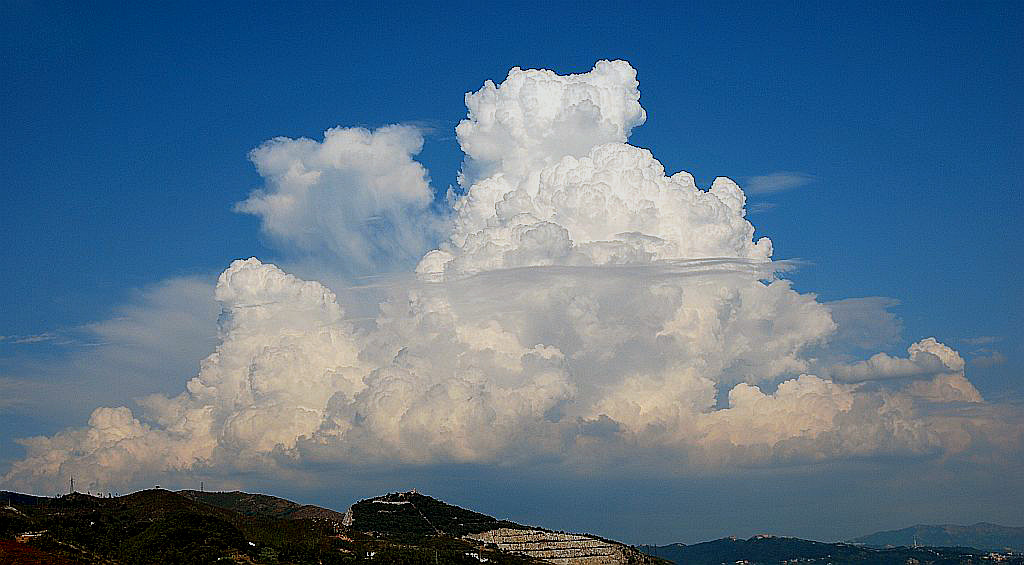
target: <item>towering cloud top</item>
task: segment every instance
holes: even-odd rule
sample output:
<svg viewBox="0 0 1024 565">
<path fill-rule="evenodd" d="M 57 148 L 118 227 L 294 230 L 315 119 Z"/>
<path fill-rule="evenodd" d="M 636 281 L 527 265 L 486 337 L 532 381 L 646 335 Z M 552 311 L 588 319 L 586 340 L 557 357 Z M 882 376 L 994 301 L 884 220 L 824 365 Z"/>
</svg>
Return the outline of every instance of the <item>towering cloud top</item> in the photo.
<svg viewBox="0 0 1024 565">
<path fill-rule="evenodd" d="M 646 116 L 640 104 L 635 71 L 624 61 L 600 61 L 590 73 L 562 77 L 548 71 L 514 69 L 500 86 L 489 82 L 480 91 L 466 95 L 470 114 L 457 128 L 468 166 L 477 166 L 481 175 L 456 204 L 455 226 L 450 238 L 440 249 L 427 255 L 416 270 L 433 279 L 512 267 L 564 265 L 647 264 L 658 260 L 721 257 L 765 261 L 771 256 L 771 242 L 766 237 L 753 244 L 754 227 L 744 219 L 745 198 L 741 189 L 728 178 L 717 178 L 710 191 L 699 190 L 690 174 L 682 172 L 669 177 L 650 152 L 624 143 L 633 127 L 642 123 Z"/>
<path fill-rule="evenodd" d="M 465 95 L 469 116 L 457 126 L 456 131 L 461 147 L 481 175 L 488 176 L 499 170 L 507 174 L 524 176 L 565 155 L 582 156 L 596 145 L 609 142 L 625 142 L 632 129 L 645 121 L 646 115 L 640 104 L 636 72 L 626 61 L 599 61 L 589 73 L 560 76 L 549 70 L 523 70 L 515 66 L 499 86 L 488 80 L 479 91 Z"/>
</svg>

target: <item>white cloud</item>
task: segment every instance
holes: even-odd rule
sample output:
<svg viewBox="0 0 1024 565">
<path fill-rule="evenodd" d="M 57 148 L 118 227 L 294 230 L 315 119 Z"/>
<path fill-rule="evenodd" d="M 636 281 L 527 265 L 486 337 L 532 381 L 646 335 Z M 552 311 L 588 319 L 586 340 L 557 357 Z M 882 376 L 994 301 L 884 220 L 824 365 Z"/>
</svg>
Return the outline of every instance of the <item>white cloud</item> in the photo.
<svg viewBox="0 0 1024 565">
<path fill-rule="evenodd" d="M 807 185 L 815 182 L 816 178 L 812 175 L 806 173 L 782 171 L 750 177 L 746 180 L 745 189 L 748 193 L 755 194 L 764 194 L 778 192 L 792 189 Z"/>
<path fill-rule="evenodd" d="M 281 137 L 268 141 L 250 153 L 250 157 L 267 184 L 236 206 L 237 211 L 260 216 L 263 230 L 284 246 L 335 263 L 339 271 L 350 273 L 365 273 L 394 268 L 415 261 L 432 242 L 437 221 L 429 212 L 432 196 L 426 169 L 412 158 L 422 149 L 423 138 L 419 128 L 406 125 L 391 125 L 372 131 L 361 128 L 334 128 L 326 131 L 322 142 L 304 138 L 296 139 Z"/>
<path fill-rule="evenodd" d="M 437 276 L 460 276 L 501 268 L 554 265 L 603 265 L 644 264 L 661 260 L 727 257 L 767 261 L 771 254 L 771 241 L 765 238 L 752 242 L 754 227 L 743 218 L 744 194 L 731 180 L 720 176 L 709 191 L 699 190 L 687 172 L 665 177 L 663 167 L 648 151 L 622 143 L 595 146 L 582 158 L 567 156 L 541 170 L 539 175 L 513 185 L 502 172 L 473 185 L 456 206 L 454 234 L 439 250 L 429 253 L 417 269 L 419 273 Z"/>
<path fill-rule="evenodd" d="M 415 278 L 394 279 L 371 322 L 354 328 L 332 290 L 254 259 L 234 261 L 220 276 L 214 294 L 220 306 L 219 343 L 179 395 L 151 395 L 137 414 L 125 407 L 96 409 L 86 427 L 25 441 L 28 453 L 3 479 L 17 487 L 59 484 L 71 472 L 85 484 L 136 484 L 155 473 L 284 472 L 309 462 L 339 464 L 467 462 L 494 465 L 549 460 L 594 469 L 618 457 L 639 461 L 653 453 L 668 471 L 897 454 L 951 455 L 1002 437 L 1003 446 L 1019 441 L 1019 417 L 998 420 L 983 409 L 959 414 L 947 407 L 987 406 L 965 376 L 963 358 L 931 337 L 913 344 L 904 359 L 881 354 L 823 372 L 828 348 L 868 346 L 899 333 L 884 298 L 824 304 L 774 276 L 770 240 L 753 241 L 742 189 L 724 176 L 702 191 L 685 172 L 668 177 L 650 152 L 625 144 L 629 131 L 645 119 L 633 69 L 623 62 L 601 62 L 589 73 L 567 77 L 514 69 L 504 83 L 466 95 L 470 113 L 457 130 L 468 159 L 465 192 L 455 203 L 449 232 L 441 246 L 421 257 Z M 375 241 L 353 221 L 373 209 L 398 222 L 424 203 L 425 176 L 411 158 L 420 145 L 414 130 L 331 130 L 323 142 L 278 139 L 253 154 L 269 186 L 242 205 L 264 217 L 265 228 L 308 252 L 324 246 L 340 257 L 371 264 L 377 250 L 401 249 L 394 259 L 424 242 L 397 226 Z"/>
<path fill-rule="evenodd" d="M 831 370 L 834 379 L 846 382 L 854 382 L 903 378 L 926 377 L 946 373 L 959 373 L 963 371 L 965 363 L 957 352 L 932 338 L 927 338 L 908 347 L 909 358 L 896 358 L 883 353 L 876 354 L 866 360 L 851 364 L 841 364 L 833 366 Z"/>
<path fill-rule="evenodd" d="M 466 95 L 468 117 L 455 128 L 458 140 L 468 159 L 463 184 L 468 186 L 499 171 L 513 177 L 512 183 L 532 174 L 563 156 L 582 157 L 593 147 L 605 143 L 624 143 L 633 128 L 644 123 L 647 114 L 640 105 L 636 71 L 625 61 L 601 61 L 588 73 L 560 76 L 549 70 L 512 68 L 501 85 L 487 80 L 480 90 Z"/>
</svg>

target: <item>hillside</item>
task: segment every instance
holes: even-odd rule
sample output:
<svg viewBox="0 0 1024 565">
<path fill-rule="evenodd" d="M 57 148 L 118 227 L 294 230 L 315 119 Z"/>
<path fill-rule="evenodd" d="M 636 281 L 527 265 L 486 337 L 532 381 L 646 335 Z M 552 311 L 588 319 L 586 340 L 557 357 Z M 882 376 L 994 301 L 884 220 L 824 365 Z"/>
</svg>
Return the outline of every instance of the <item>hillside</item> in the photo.
<svg viewBox="0 0 1024 565">
<path fill-rule="evenodd" d="M 459 507 L 416 493 L 395 493 L 357 502 L 344 514 L 329 509 L 297 503 L 269 495 L 234 492 L 172 491 L 153 489 L 111 499 L 76 493 L 53 499 L 0 491 L 0 500 L 6 501 L 0 511 L 0 563 L 100 563 L 118 565 L 226 562 L 252 564 L 312 563 L 327 564 L 370 561 L 386 563 L 479 563 L 511 564 L 548 563 L 589 565 L 631 563 L 665 563 L 619 543 L 582 534 L 563 534 L 519 525 Z"/>
<path fill-rule="evenodd" d="M 244 535 L 235 522 L 233 513 L 197 502 L 165 490 L 153 489 L 115 498 L 102 498 L 76 493 L 54 499 L 35 497 L 31 500 L 10 496 L 10 504 L 0 511 L 0 537 L 9 540 L 27 532 L 40 535 L 29 536 L 26 546 L 51 556 L 54 562 L 64 559 L 73 562 L 91 563 L 98 562 L 132 563 L 173 562 L 203 562 L 220 557 L 243 555 L 251 550 Z"/>
<path fill-rule="evenodd" d="M 486 557 L 490 563 L 521 564 L 531 560 L 487 548 L 478 543 L 445 536 L 433 536 L 399 540 L 347 530 L 341 523 L 342 514 L 325 509 L 305 506 L 273 497 L 243 493 L 178 493 L 153 488 L 117 498 L 101 498 L 77 493 L 56 498 L 28 497 L 14 493 L 0 493 L 0 499 L 11 502 L 0 511 L 0 563 L 100 563 L 123 565 L 162 563 L 325 563 L 354 563 L 372 555 L 375 561 L 399 563 L 480 563 L 473 553 Z"/>
<path fill-rule="evenodd" d="M 987 523 L 979 523 L 968 526 L 954 525 L 917 525 L 897 530 L 882 531 L 856 538 L 853 542 L 875 547 L 911 546 L 915 545 L 940 546 L 963 546 L 992 551 L 1000 551 L 1008 548 L 1018 552 L 1024 552 L 1024 527 L 1010 527 Z"/>
<path fill-rule="evenodd" d="M 311 505 L 304 505 L 273 496 L 262 494 L 252 494 L 238 491 L 226 492 L 209 492 L 190 490 L 176 491 L 185 497 L 247 516 L 276 518 L 289 520 L 308 519 L 323 519 L 341 522 L 344 515 L 333 510 Z"/>
<path fill-rule="evenodd" d="M 359 531 L 398 536 L 420 536 L 441 534 L 457 537 L 503 527 L 521 528 L 525 527 L 446 503 L 445 502 L 414 492 L 394 493 L 357 502 L 349 508 L 347 523 L 351 528 Z"/>
<path fill-rule="evenodd" d="M 585 534 L 570 534 L 525 526 L 458 507 L 413 491 L 401 493 L 394 493 L 361 501 L 353 505 L 346 514 L 345 524 L 351 529 L 362 532 L 393 537 L 397 539 L 410 539 L 420 536 L 448 536 L 455 537 L 508 553 L 519 555 L 543 562 L 567 565 L 593 565 L 660 562 L 635 549 L 620 543 Z"/>
<path fill-rule="evenodd" d="M 172 491 L 153 489 L 118 497 L 104 498 L 76 493 L 53 499 L 0 491 L 0 564 L 98 564 L 119 565 L 216 563 L 261 564 L 335 564 L 365 562 L 425 564 L 458 563 L 600 565 L 684 563 L 698 565 L 742 562 L 769 563 L 947 564 L 999 562 L 1024 565 L 1024 554 L 989 556 L 986 551 L 964 547 L 898 547 L 876 548 L 861 544 L 831 543 L 762 535 L 747 539 L 727 538 L 691 545 L 643 546 L 638 548 L 584 533 L 557 532 L 502 520 L 412 491 L 359 500 L 344 513 L 263 494 L 232 492 Z M 940 544 L 965 538 L 1004 541 L 1020 529 L 978 523 L 974 526 L 922 526 L 872 535 L 897 542 L 910 531 L 920 542 L 938 539 Z M 945 539 L 925 528 L 941 528 Z"/>
</svg>

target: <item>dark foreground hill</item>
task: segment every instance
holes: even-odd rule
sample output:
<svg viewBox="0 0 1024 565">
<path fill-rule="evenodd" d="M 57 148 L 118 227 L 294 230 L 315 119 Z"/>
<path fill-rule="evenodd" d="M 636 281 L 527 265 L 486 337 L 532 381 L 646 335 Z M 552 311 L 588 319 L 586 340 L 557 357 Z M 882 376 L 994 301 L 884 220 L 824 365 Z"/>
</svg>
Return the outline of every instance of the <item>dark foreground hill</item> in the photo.
<svg viewBox="0 0 1024 565">
<path fill-rule="evenodd" d="M 357 502 L 345 514 L 266 495 L 233 492 L 215 493 L 153 489 L 111 499 L 74 493 L 58 499 L 0 492 L 4 507 L 0 508 L 0 564 L 101 564 L 115 565 L 233 563 L 258 564 L 308 563 L 323 564 L 366 562 L 424 564 L 457 563 L 527 564 L 532 563 L 592 564 L 605 563 L 666 563 L 619 543 L 582 534 L 565 534 L 523 526 L 451 505 L 417 493 L 397 493 Z"/>
<path fill-rule="evenodd" d="M 457 537 L 500 528 L 526 529 L 530 528 L 455 506 L 413 491 L 406 493 L 394 493 L 360 501 L 351 506 L 347 514 L 346 523 L 354 530 L 370 533 L 380 533 L 396 536 L 415 536 L 446 535 Z"/>
<path fill-rule="evenodd" d="M 1024 552 L 1024 527 L 1010 527 L 987 523 L 978 523 L 970 526 L 952 525 L 917 525 L 898 530 L 882 531 L 854 539 L 853 542 L 875 547 L 910 546 L 914 545 L 941 546 L 964 546 L 993 551 L 1009 549 L 1019 552 Z"/>
<path fill-rule="evenodd" d="M 425 564 L 458 563 L 594 565 L 679 563 L 684 564 L 756 563 L 961 564 L 999 562 L 1024 565 L 1022 554 L 990 555 L 980 550 L 961 547 L 908 547 L 874 548 L 858 544 L 830 543 L 760 535 L 746 540 L 730 538 L 690 545 L 632 547 L 593 535 L 559 532 L 517 524 L 453 505 L 415 492 L 395 493 L 359 501 L 344 513 L 266 495 L 236 492 L 169 491 L 154 488 L 119 497 L 103 498 L 77 493 L 53 499 L 0 491 L 0 565 L 54 564 L 94 564 L 121 565 L 233 563 L 248 564 L 334 564 L 364 562 Z"/>
<path fill-rule="evenodd" d="M 402 493 L 394 493 L 358 502 L 347 511 L 344 523 L 351 530 L 394 539 L 414 540 L 418 537 L 442 536 L 458 538 L 480 544 L 485 547 L 530 558 L 534 561 L 567 565 L 595 565 L 664 562 L 621 543 L 591 535 L 560 532 L 517 524 L 451 505 L 413 491 Z"/>
<path fill-rule="evenodd" d="M 792 538 L 760 535 L 747 539 L 727 538 L 690 545 L 674 544 L 663 546 L 640 546 L 641 551 L 681 564 L 694 565 L 718 565 L 724 563 L 742 563 L 775 564 L 783 563 L 904 565 L 910 563 L 944 565 L 976 564 L 997 562 L 1017 564 L 1024 564 L 1024 556 L 1003 555 L 993 556 L 982 550 L 960 547 L 916 547 L 874 548 L 844 543 L 826 543 Z"/>
<path fill-rule="evenodd" d="M 240 514 L 253 517 L 275 518 L 291 520 L 308 519 L 320 519 L 341 522 L 344 515 L 336 511 L 312 505 L 303 505 L 285 499 L 263 494 L 252 494 L 238 491 L 226 492 L 209 492 L 190 490 L 176 491 L 185 497 Z"/>
</svg>

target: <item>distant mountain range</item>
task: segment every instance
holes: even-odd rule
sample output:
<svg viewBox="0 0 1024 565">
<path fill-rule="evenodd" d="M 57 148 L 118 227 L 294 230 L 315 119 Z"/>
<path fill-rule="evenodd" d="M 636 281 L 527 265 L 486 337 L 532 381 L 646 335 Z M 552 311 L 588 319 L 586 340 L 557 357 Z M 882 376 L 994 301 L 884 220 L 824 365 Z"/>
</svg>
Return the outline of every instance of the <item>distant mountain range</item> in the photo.
<svg viewBox="0 0 1024 565">
<path fill-rule="evenodd" d="M 994 562 L 981 550 L 962 547 L 906 547 L 876 548 L 846 543 L 826 543 L 795 538 L 760 535 L 745 539 L 732 537 L 689 545 L 683 544 L 672 544 L 664 546 L 639 546 L 640 551 L 678 564 L 695 565 L 713 565 L 738 563 L 763 564 L 797 563 L 806 564 L 857 564 L 902 565 L 913 563 L 939 565 L 957 565 Z M 998 556 L 1001 563 L 1024 564 L 1024 555 L 1006 555 Z"/>
<path fill-rule="evenodd" d="M 1011 527 L 982 522 L 968 526 L 954 525 L 917 525 L 898 530 L 882 531 L 856 538 L 851 542 L 874 547 L 914 546 L 915 545 L 948 547 L 957 546 L 971 547 L 983 550 L 998 551 L 1009 549 L 1019 552 L 1024 552 L 1024 527 Z"/>
<path fill-rule="evenodd" d="M 784 537 L 758 536 L 749 539 L 725 538 L 700 544 L 634 547 L 590 534 L 558 532 L 514 523 L 455 506 L 416 492 L 393 493 L 359 501 L 343 512 L 297 503 L 269 495 L 238 492 L 169 491 L 154 488 L 124 496 L 104 498 L 76 493 L 53 499 L 0 491 L 0 564 L 84 564 L 137 565 L 154 563 L 335 564 L 360 562 L 437 564 L 458 563 L 597 565 L 642 564 L 795 563 L 953 564 L 991 562 L 982 550 L 961 547 L 872 547 L 847 543 L 832 544 Z M 895 532 L 880 532 L 858 540 L 881 539 L 880 546 L 903 540 L 894 534 L 917 536 L 918 544 L 961 540 L 962 536 L 1013 547 L 1022 529 L 980 524 L 973 526 L 918 526 Z M 1024 565 L 1024 554 L 998 556 L 1003 562 Z M 934 538 L 923 528 L 937 528 L 954 537 Z"/>
</svg>

